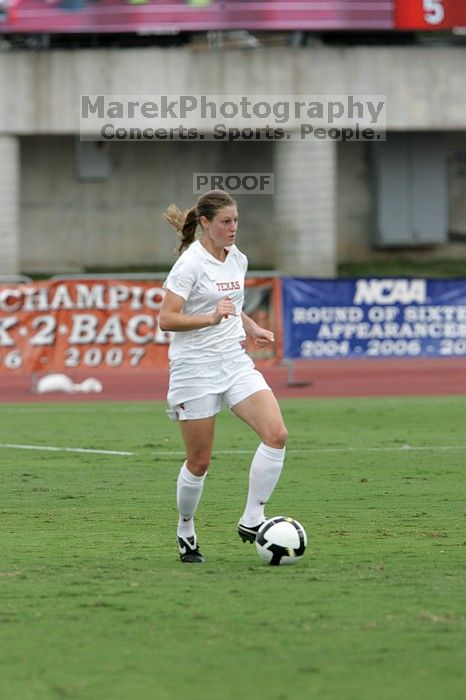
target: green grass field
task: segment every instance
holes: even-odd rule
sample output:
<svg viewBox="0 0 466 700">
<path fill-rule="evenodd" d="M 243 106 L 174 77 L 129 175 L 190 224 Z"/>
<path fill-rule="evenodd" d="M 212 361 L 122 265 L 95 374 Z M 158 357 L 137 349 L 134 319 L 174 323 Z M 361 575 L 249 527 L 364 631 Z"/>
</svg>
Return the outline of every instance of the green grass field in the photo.
<svg viewBox="0 0 466 700">
<path fill-rule="evenodd" d="M 174 500 L 176 479 L 182 458 L 182 445 L 177 425 L 169 422 L 161 404 L 0 404 L 0 443 L 123 451 L 129 456 L 0 447 L 0 700 L 74 699 L 79 700 L 305 700 L 310 697 L 325 700 L 453 700 L 464 697 L 465 682 L 464 489 L 466 399 L 446 398 L 308 400 L 281 402 L 290 434 L 286 466 L 267 513 L 293 515 L 306 526 L 310 545 L 303 560 L 295 567 L 269 567 L 260 561 L 253 546 L 241 543 L 234 530 L 245 500 L 249 462 L 258 441 L 248 428 L 226 412 L 219 417 L 215 452 L 198 515 L 198 536 L 207 562 L 203 565 L 180 564 L 173 535 L 177 517 Z"/>
</svg>

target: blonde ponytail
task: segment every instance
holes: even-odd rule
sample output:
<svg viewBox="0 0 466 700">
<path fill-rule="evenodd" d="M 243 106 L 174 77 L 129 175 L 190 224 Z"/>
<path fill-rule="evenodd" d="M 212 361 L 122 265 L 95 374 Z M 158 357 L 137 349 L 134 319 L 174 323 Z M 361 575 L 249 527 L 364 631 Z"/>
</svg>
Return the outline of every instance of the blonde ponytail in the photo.
<svg viewBox="0 0 466 700">
<path fill-rule="evenodd" d="M 212 221 L 220 209 L 229 206 L 236 206 L 235 200 L 226 192 L 222 190 L 212 190 L 199 197 L 195 206 L 188 210 L 182 211 L 175 205 L 171 204 L 163 214 L 163 218 L 177 230 L 180 241 L 174 252 L 179 256 L 187 248 L 191 245 L 195 239 L 195 233 L 201 217 L 205 216 L 208 221 Z"/>
<path fill-rule="evenodd" d="M 171 204 L 163 214 L 163 218 L 177 230 L 180 241 L 174 252 L 179 256 L 195 239 L 195 234 L 198 223 L 198 218 L 196 206 L 188 210 L 182 211 L 175 205 Z"/>
</svg>

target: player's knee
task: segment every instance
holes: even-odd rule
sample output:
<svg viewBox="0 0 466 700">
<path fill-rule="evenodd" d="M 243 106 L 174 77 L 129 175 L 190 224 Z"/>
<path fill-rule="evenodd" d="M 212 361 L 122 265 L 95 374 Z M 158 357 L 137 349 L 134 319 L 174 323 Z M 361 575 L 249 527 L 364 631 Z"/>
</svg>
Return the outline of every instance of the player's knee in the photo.
<svg viewBox="0 0 466 700">
<path fill-rule="evenodd" d="M 207 471 L 209 466 L 210 460 L 210 455 L 200 455 L 188 459 L 187 468 L 196 476 L 203 476 Z"/>
<path fill-rule="evenodd" d="M 288 437 L 288 432 L 285 426 L 281 426 L 281 427 L 277 432 L 276 441 L 277 439 L 278 447 L 281 448 L 285 447 Z"/>
<path fill-rule="evenodd" d="M 263 437 L 264 443 L 271 447 L 278 449 L 284 448 L 286 444 L 288 436 L 288 431 L 284 425 L 280 425 L 268 431 Z"/>
</svg>

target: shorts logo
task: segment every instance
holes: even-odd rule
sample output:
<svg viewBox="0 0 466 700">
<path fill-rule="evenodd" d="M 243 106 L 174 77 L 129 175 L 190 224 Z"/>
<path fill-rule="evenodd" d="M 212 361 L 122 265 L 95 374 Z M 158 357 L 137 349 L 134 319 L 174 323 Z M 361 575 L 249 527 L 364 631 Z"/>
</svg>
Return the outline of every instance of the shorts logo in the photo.
<svg viewBox="0 0 466 700">
<path fill-rule="evenodd" d="M 179 406 L 181 410 L 185 410 L 185 407 L 184 403 L 180 403 Z"/>
</svg>

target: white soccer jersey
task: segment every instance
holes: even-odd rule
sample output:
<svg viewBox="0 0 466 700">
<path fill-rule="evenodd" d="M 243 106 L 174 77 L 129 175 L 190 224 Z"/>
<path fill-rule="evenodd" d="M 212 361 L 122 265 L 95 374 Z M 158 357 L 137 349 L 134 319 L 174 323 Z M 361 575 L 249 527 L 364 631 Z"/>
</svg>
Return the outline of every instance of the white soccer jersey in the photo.
<svg viewBox="0 0 466 700">
<path fill-rule="evenodd" d="M 198 363 L 227 354 L 236 354 L 242 351 L 241 343 L 246 337 L 241 317 L 244 299 L 244 281 L 248 263 L 246 256 L 234 245 L 230 248 L 226 259 L 222 262 L 209 253 L 197 239 L 180 256 L 171 270 L 164 284 L 165 288 L 180 296 L 186 301 L 183 311 L 188 315 L 213 314 L 219 301 L 228 295 L 236 306 L 236 315 L 223 319 L 217 325 L 195 330 L 175 332 L 169 350 L 169 361 L 182 360 Z"/>
</svg>

